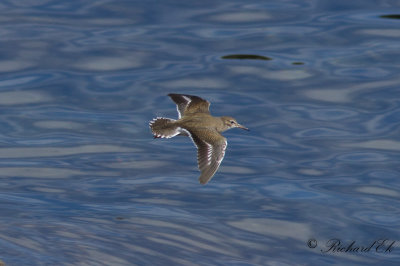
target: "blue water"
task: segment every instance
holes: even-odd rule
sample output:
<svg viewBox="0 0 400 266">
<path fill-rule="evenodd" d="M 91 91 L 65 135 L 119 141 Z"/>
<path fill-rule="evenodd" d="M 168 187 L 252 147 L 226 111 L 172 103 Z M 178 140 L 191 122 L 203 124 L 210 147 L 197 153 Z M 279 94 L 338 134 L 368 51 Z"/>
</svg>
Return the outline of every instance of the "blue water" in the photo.
<svg viewBox="0 0 400 266">
<path fill-rule="evenodd" d="M 277 1 L 66 1 L 44 0 L 40 1 L 3 1 L 0 5 L 0 259 L 7 265 L 398 265 L 400 260 L 400 78 L 399 74 L 400 2 L 395 0 Z M 212 114 L 233 116 L 252 131 L 232 130 L 225 133 L 229 143 L 225 158 L 215 177 L 205 187 L 199 184 L 195 149 L 189 138 L 153 139 L 147 122 L 156 116 L 177 117 L 175 106 L 166 95 L 171 92 L 198 95 L 210 101 Z M 343 246 L 373 247 L 367 251 L 328 250 L 331 239 L 339 239 Z"/>
</svg>

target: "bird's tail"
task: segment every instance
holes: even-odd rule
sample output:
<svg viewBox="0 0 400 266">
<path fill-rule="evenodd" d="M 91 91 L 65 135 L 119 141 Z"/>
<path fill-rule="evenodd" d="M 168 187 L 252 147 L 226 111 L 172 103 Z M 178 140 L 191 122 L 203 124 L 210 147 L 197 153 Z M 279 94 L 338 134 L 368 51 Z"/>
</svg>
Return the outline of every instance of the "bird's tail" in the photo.
<svg viewBox="0 0 400 266">
<path fill-rule="evenodd" d="M 154 136 L 154 138 L 171 138 L 177 135 L 181 134 L 181 128 L 175 125 L 174 122 L 177 120 L 166 118 L 158 117 L 150 121 L 149 125 Z"/>
</svg>

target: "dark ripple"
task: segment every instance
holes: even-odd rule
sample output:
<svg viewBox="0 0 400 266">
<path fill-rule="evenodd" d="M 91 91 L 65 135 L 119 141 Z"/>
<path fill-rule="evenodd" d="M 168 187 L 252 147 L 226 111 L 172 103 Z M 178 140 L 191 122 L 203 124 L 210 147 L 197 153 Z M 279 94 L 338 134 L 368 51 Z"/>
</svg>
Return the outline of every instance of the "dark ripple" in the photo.
<svg viewBox="0 0 400 266">
<path fill-rule="evenodd" d="M 272 58 L 264 56 L 259 55 L 243 54 L 234 54 L 232 55 L 227 55 L 220 57 L 223 59 L 233 59 L 246 60 L 244 59 L 251 60 L 272 60 Z"/>
<path fill-rule="evenodd" d="M 388 19 L 400 19 L 400 14 L 389 14 L 387 15 L 382 15 L 378 16 L 381 18 Z"/>
</svg>

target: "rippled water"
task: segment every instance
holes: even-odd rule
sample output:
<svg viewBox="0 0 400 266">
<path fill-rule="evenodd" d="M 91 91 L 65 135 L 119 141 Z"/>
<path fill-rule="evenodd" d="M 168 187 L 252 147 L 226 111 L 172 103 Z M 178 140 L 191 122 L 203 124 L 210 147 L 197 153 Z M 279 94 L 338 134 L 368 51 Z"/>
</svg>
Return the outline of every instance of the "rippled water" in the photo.
<svg viewBox="0 0 400 266">
<path fill-rule="evenodd" d="M 400 3 L 392 0 L 370 1 L 184 1 L 149 2 L 129 1 L 3 1 L 0 5 L 1 18 L 0 103 L 0 259 L 8 265 L 347 265 L 397 265 L 400 260 L 400 152 L 400 80 L 399 71 Z M 231 130 L 225 133 L 230 143 L 222 166 L 210 183 L 205 186 L 198 185 L 195 149 L 189 138 L 153 139 L 146 124 L 155 116 L 177 117 L 175 106 L 166 95 L 171 92 L 197 95 L 210 100 L 213 115 L 231 115 L 252 131 Z M 340 239 L 343 245 L 368 246 L 375 241 L 387 239 L 385 246 L 395 241 L 390 252 L 374 247 L 368 252 L 326 251 L 329 239 Z"/>
</svg>

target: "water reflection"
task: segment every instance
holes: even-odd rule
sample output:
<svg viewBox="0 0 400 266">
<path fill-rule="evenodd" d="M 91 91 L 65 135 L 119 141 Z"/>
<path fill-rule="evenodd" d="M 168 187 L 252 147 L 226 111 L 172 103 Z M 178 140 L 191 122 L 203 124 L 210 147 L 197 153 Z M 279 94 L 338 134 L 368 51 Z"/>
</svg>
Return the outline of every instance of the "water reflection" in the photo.
<svg viewBox="0 0 400 266">
<path fill-rule="evenodd" d="M 172 81 L 167 81 L 163 83 L 166 88 L 170 88 L 172 90 L 182 89 L 186 89 L 196 83 L 198 84 L 198 87 L 203 88 L 215 89 L 222 88 L 228 88 L 230 84 L 226 80 L 215 78 L 206 78 L 194 79 L 182 78 L 180 79 L 178 78 Z"/>
<path fill-rule="evenodd" d="M 342 146 L 352 148 L 360 148 L 369 149 L 380 150 L 399 151 L 400 149 L 400 141 L 398 141 L 387 139 L 378 139 L 376 140 L 363 141 L 357 142 L 355 141 L 351 143 L 346 143 L 342 144 Z"/>
<path fill-rule="evenodd" d="M 82 123 L 75 122 L 69 121 L 57 121 L 45 120 L 41 120 L 43 121 L 38 121 L 34 123 L 34 126 L 45 129 L 54 129 L 73 130 L 84 129 L 85 127 L 86 126 Z"/>
<path fill-rule="evenodd" d="M 75 176 L 95 175 L 98 176 L 107 176 L 113 173 L 108 172 L 92 172 L 84 171 L 69 169 L 57 168 L 35 167 L 1 167 L 1 178 L 15 177 L 44 178 L 54 178 L 58 179 L 71 178 Z"/>
<path fill-rule="evenodd" d="M 228 68 L 233 74 L 238 75 L 253 75 L 264 79 L 271 80 L 278 80 L 287 81 L 294 80 L 310 78 L 313 75 L 306 70 L 295 69 L 293 70 L 275 70 L 265 71 L 265 69 L 256 67 L 248 66 L 233 66 Z"/>
<path fill-rule="evenodd" d="M 0 158 L 8 158 L 6 159 L 15 158 L 27 158 L 31 157 L 33 158 L 61 156 L 65 156 L 96 153 L 101 153 L 124 152 L 136 152 L 140 151 L 139 149 L 123 147 L 114 145 L 107 145 L 97 144 L 95 145 L 84 145 L 73 147 L 26 147 L 0 148 Z"/>
<path fill-rule="evenodd" d="M 324 89 L 314 89 L 304 90 L 304 95 L 312 99 L 340 103 L 346 103 L 354 101 L 355 97 L 361 93 L 376 89 L 377 88 L 391 87 L 398 82 L 397 78 L 392 80 L 377 81 L 365 83 L 359 83 L 351 87 L 342 88 L 338 87 L 332 89 L 328 88 Z"/>
<path fill-rule="evenodd" d="M 361 186 L 356 189 L 358 192 L 375 195 L 391 197 L 400 198 L 400 194 L 399 192 L 389 188 L 376 187 L 370 186 Z"/>
<path fill-rule="evenodd" d="M 142 53 L 141 54 L 133 55 L 129 57 L 126 56 L 122 57 L 113 56 L 107 57 L 102 56 L 92 57 L 86 57 L 83 59 L 78 59 L 73 66 L 77 69 L 88 71 L 114 71 L 127 69 L 134 68 L 142 66 L 142 62 L 145 58 Z"/>
<path fill-rule="evenodd" d="M 41 91 L 6 91 L 4 92 L 0 92 L 0 105 L 6 105 L 10 106 L 24 104 L 29 104 L 47 102 L 51 100 L 51 96 L 47 95 Z"/>
<path fill-rule="evenodd" d="M 271 19 L 271 17 L 269 13 L 265 12 L 261 12 L 254 10 L 252 11 L 247 11 L 237 12 L 233 11 L 225 13 L 218 13 L 220 14 L 210 16 L 208 19 L 212 21 L 226 23 L 243 23 L 262 22 Z"/>
<path fill-rule="evenodd" d="M 259 219 L 246 219 L 235 221 L 228 223 L 230 225 L 239 229 L 259 234 L 269 236 L 273 236 L 282 239 L 293 238 L 299 241 L 306 239 L 312 235 L 312 231 L 310 227 L 304 224 L 272 219 L 265 219 L 261 218 Z M 292 234 L 293 230 L 297 233 L 294 235 Z"/>
</svg>

